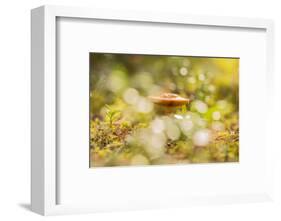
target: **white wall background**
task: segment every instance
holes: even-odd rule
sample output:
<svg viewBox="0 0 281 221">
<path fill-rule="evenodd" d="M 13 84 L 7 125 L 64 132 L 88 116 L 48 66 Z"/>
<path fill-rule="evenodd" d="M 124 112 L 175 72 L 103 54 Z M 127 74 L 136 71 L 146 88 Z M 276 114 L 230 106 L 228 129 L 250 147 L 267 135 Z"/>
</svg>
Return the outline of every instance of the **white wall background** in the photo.
<svg viewBox="0 0 281 221">
<path fill-rule="evenodd" d="M 279 63 L 281 59 L 281 47 L 279 39 L 281 39 L 281 15 L 277 0 L 237 0 L 233 1 L 221 0 L 156 0 L 80 0 L 7 0 L 0 2 L 0 151 L 0 220 L 42 220 L 46 219 L 59 220 L 75 220 L 79 219 L 86 220 L 147 220 L 151 219 L 162 220 L 236 220 L 281 220 L 281 199 L 280 195 L 281 181 L 281 147 L 276 143 L 274 150 L 276 158 L 275 175 L 276 199 L 274 203 L 245 204 L 205 207 L 195 207 L 176 209 L 149 211 L 107 213 L 46 218 L 30 212 L 29 207 L 30 183 L 30 9 L 45 4 L 80 6 L 115 9 L 178 13 L 251 17 L 261 17 L 275 19 L 275 90 L 279 100 L 281 101 L 281 75 L 277 74 L 281 71 Z M 277 102 L 275 107 L 276 123 L 274 127 L 274 135 L 281 138 L 281 116 L 281 103 Z"/>
</svg>

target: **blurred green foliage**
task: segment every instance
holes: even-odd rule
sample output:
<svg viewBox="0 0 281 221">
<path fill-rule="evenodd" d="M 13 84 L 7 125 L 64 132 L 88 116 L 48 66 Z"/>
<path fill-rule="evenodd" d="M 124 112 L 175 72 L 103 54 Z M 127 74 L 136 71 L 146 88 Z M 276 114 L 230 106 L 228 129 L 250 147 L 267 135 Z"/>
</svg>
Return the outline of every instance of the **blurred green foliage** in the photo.
<svg viewBox="0 0 281 221">
<path fill-rule="evenodd" d="M 224 162 L 238 162 L 239 156 L 239 58 L 218 58 L 196 57 L 137 55 L 90 53 L 90 154 L 91 166 L 110 166 L 189 163 Z M 148 96 L 159 96 L 164 93 L 173 93 L 190 100 L 189 104 L 174 108 L 156 105 L 150 100 Z M 166 112 L 160 109 L 170 109 Z"/>
</svg>

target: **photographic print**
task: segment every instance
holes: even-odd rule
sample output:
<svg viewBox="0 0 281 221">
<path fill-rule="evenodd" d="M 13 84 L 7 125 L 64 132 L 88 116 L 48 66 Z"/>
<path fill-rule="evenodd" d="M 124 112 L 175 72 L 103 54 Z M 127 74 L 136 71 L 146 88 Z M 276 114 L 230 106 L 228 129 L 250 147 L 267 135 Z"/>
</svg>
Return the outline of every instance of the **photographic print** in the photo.
<svg viewBox="0 0 281 221">
<path fill-rule="evenodd" d="M 89 148 L 90 167 L 129 166 L 208 163 L 239 162 L 239 58 L 201 57 L 191 56 L 157 55 L 95 53 L 90 53 L 89 69 L 90 73 L 90 89 L 89 94 L 90 110 L 89 123 L 90 127 Z"/>
</svg>

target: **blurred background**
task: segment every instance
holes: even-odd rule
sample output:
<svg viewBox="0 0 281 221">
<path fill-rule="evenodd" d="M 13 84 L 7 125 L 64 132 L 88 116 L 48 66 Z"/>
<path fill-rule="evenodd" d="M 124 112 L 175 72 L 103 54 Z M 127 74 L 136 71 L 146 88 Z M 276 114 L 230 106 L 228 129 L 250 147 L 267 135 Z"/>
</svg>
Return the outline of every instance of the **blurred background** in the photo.
<svg viewBox="0 0 281 221">
<path fill-rule="evenodd" d="M 138 55 L 118 54 L 90 53 L 90 167 L 101 166 L 112 166 L 165 164 L 224 162 L 238 162 L 239 156 L 239 58 L 221 58 L 181 56 Z M 174 105 L 165 105 L 165 99 L 170 100 Z M 177 103 L 181 99 L 189 101 L 186 103 Z M 159 102 L 151 99 L 152 96 L 157 98 Z"/>
</svg>

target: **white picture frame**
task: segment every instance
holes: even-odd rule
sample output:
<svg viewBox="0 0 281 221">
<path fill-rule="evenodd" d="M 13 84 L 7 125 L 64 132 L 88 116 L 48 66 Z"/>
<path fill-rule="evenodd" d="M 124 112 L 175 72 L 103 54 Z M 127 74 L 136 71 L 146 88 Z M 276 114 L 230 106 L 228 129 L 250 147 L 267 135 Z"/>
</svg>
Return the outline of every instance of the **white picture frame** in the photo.
<svg viewBox="0 0 281 221">
<path fill-rule="evenodd" d="M 272 156 L 270 136 L 270 125 L 273 120 L 270 109 L 265 111 L 266 115 L 262 124 L 267 126 L 263 129 L 267 136 L 264 139 L 264 146 L 262 150 L 265 154 L 263 158 L 264 163 L 261 167 L 265 170 L 264 176 L 265 182 L 261 190 L 254 193 L 246 193 L 242 191 L 238 193 L 231 192 L 225 195 L 195 195 L 192 197 L 184 196 L 180 199 L 175 199 L 168 202 L 164 202 L 158 203 L 152 200 L 138 202 L 132 202 L 130 206 L 120 202 L 120 206 L 116 206 L 118 201 L 113 205 L 107 207 L 106 202 L 101 203 L 100 207 L 95 204 L 86 205 L 82 202 L 78 202 L 74 205 L 70 204 L 58 203 L 58 187 L 61 174 L 58 170 L 58 155 L 59 153 L 56 148 L 58 143 L 57 127 L 58 123 L 57 108 L 59 100 L 57 96 L 59 85 L 56 74 L 58 70 L 57 63 L 57 24 L 58 18 L 84 19 L 94 19 L 97 21 L 124 21 L 132 23 L 137 22 L 141 22 L 145 24 L 169 24 L 170 26 L 185 25 L 190 25 L 211 28 L 236 28 L 245 30 L 252 29 L 264 31 L 265 41 L 265 45 L 260 47 L 265 47 L 265 71 L 261 71 L 262 77 L 267 81 L 259 83 L 264 85 L 265 99 L 268 105 L 272 105 L 273 101 L 273 24 L 272 20 L 241 18 L 187 15 L 179 14 L 159 14 L 143 12 L 119 11 L 101 10 L 85 8 L 54 6 L 43 6 L 32 10 L 31 15 L 31 22 L 32 26 L 31 35 L 32 44 L 31 49 L 32 55 L 31 74 L 32 92 L 31 90 L 32 108 L 32 131 L 31 156 L 32 160 L 31 169 L 31 205 L 33 211 L 43 215 L 48 215 L 102 211 L 134 209 L 151 208 L 160 208 L 173 206 L 183 206 L 183 205 L 244 202 L 251 202 L 271 200 L 273 195 L 272 190 L 273 181 L 272 176 Z M 249 84 L 252 82 L 244 82 L 244 84 Z M 129 175 L 123 174 L 124 178 Z"/>
</svg>

